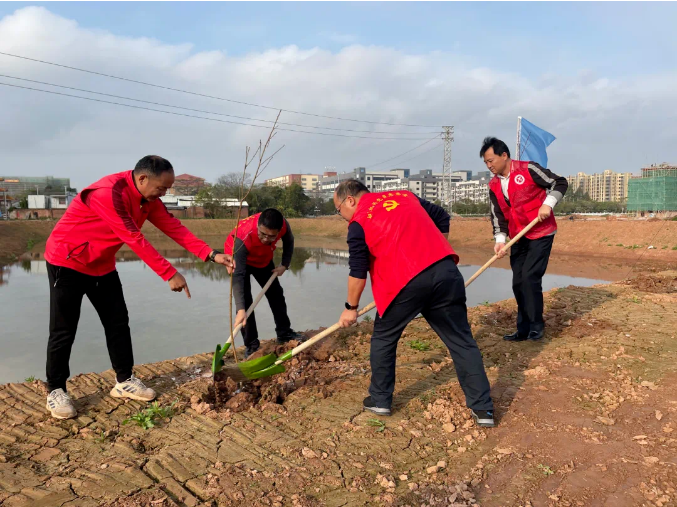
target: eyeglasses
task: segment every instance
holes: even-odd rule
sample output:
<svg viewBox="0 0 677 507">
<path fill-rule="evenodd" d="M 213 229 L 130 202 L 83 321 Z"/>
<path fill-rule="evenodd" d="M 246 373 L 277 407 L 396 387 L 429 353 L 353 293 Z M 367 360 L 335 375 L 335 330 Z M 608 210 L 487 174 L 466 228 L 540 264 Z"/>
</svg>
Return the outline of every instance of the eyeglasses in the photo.
<svg viewBox="0 0 677 507">
<path fill-rule="evenodd" d="M 335 212 L 338 215 L 340 215 L 340 210 L 342 205 L 348 197 L 350 197 L 351 196 L 346 196 L 336 209 Z"/>
<path fill-rule="evenodd" d="M 259 229 L 257 229 L 258 234 L 260 238 L 264 238 L 269 240 L 271 241 L 276 239 L 277 237 L 277 235 L 270 235 L 266 234 Z"/>
</svg>

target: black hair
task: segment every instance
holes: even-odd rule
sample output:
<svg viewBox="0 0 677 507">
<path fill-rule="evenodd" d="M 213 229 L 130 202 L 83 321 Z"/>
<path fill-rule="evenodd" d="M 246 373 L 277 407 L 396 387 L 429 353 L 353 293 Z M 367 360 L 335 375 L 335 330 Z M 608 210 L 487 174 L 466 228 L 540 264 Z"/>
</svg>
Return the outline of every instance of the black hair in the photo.
<svg viewBox="0 0 677 507">
<path fill-rule="evenodd" d="M 480 151 L 480 158 L 483 158 L 486 151 L 490 148 L 492 148 L 494 153 L 498 156 L 502 156 L 505 152 L 510 159 L 510 152 L 507 145 L 502 141 L 494 137 L 486 137 L 483 142 L 482 147 Z"/>
<path fill-rule="evenodd" d="M 145 173 L 149 176 L 158 177 L 166 172 L 173 171 L 173 167 L 169 161 L 159 156 L 153 155 L 149 155 L 142 158 L 136 165 L 134 171 L 135 174 Z"/>
<path fill-rule="evenodd" d="M 258 224 L 263 226 L 271 230 L 281 230 L 284 222 L 283 214 L 278 210 L 274 208 L 268 208 L 263 211 L 259 217 Z"/>
<path fill-rule="evenodd" d="M 343 200 L 349 196 L 356 196 L 363 192 L 369 192 L 368 188 L 364 184 L 358 180 L 354 179 L 350 179 L 342 182 L 336 187 L 336 192 L 338 200 Z"/>
</svg>

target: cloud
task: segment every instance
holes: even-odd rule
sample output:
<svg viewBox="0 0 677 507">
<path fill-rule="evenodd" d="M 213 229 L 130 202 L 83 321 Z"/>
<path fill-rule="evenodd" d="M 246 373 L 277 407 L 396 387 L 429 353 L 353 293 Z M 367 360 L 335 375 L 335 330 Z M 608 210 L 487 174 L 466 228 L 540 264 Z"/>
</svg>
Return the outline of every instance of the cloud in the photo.
<svg viewBox="0 0 677 507">
<path fill-rule="evenodd" d="M 637 172 L 641 164 L 669 160 L 677 133 L 677 74 L 673 71 L 622 79 L 603 76 L 582 68 L 577 75 L 550 74 L 533 78 L 473 64 L 466 56 L 439 51 L 417 55 L 382 46 L 351 45 L 335 52 L 322 48 L 279 47 L 235 57 L 220 51 L 195 52 L 192 44 L 168 44 L 154 39 L 123 37 L 101 30 L 89 29 L 40 7 L 25 7 L 0 21 L 0 51 L 13 53 L 205 94 L 321 115 L 394 123 L 455 126 L 452 164 L 454 169 L 484 170 L 477 153 L 483 136 L 498 135 L 514 146 L 516 118 L 521 115 L 558 137 L 548 151 L 552 168 L 563 174 L 608 169 Z M 68 176 L 78 189 L 108 173 L 130 169 L 140 157 L 152 153 L 167 157 L 178 170 L 214 180 L 221 174 L 241 170 L 245 146 L 256 144 L 267 130 L 175 116 L 0 86 L 4 108 L 0 121 L 0 161 L 3 173 Z M 293 172 L 321 172 L 326 165 L 343 170 L 375 164 L 422 144 L 422 140 L 383 140 L 319 136 L 279 131 L 274 144 L 286 146 L 267 171 L 267 177 Z M 0 56 L 0 73 L 185 107 L 268 120 L 274 119 L 277 111 L 188 95 Z M 419 129 L 330 120 L 284 112 L 281 119 L 285 122 L 345 129 L 401 132 Z M 417 151 L 402 158 L 410 169 L 441 168 L 441 150 L 428 151 L 430 144 L 421 149 L 422 156 L 409 160 Z M 111 100 L 103 97 L 28 84 L 29 86 Z M 197 113 L 186 113 L 226 120 L 233 118 Z M 378 168 L 398 167 L 398 159 Z M 25 85 L 5 77 L 0 82 Z"/>
<path fill-rule="evenodd" d="M 334 32 L 323 32 L 319 34 L 320 36 L 338 44 L 346 45 L 358 43 L 359 37 L 353 34 L 345 34 Z"/>
</svg>

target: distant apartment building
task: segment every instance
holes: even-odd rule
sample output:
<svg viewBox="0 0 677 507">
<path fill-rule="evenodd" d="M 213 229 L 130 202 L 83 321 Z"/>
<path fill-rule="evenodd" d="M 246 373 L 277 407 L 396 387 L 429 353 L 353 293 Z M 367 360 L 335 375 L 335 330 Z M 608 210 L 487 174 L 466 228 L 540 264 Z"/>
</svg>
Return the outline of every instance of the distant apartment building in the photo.
<svg viewBox="0 0 677 507">
<path fill-rule="evenodd" d="M 470 181 L 472 178 L 472 171 L 470 170 L 462 170 L 460 171 L 454 171 L 451 173 L 453 178 L 453 176 L 455 176 L 460 177 L 462 181 Z"/>
<path fill-rule="evenodd" d="M 0 176 L 0 186 L 7 194 L 8 198 L 13 197 L 19 197 L 28 194 L 65 194 L 67 188 L 70 188 L 70 178 L 40 177 L 10 176 Z"/>
<path fill-rule="evenodd" d="M 297 184 L 302 187 L 306 191 L 313 191 L 317 190 L 318 183 L 321 177 L 319 174 L 288 174 L 285 175 L 269 179 L 265 181 L 265 186 L 275 186 L 285 188 L 293 184 Z"/>
<path fill-rule="evenodd" d="M 181 174 L 177 176 L 176 175 L 174 184 L 167 194 L 173 195 L 196 195 L 199 191 L 201 189 L 206 186 L 205 179 L 188 174 Z"/>
<path fill-rule="evenodd" d="M 605 170 L 604 172 L 590 175 L 580 172 L 573 176 L 567 177 L 569 185 L 567 194 L 572 195 L 580 189 L 583 193 L 587 193 L 593 201 L 604 202 L 627 202 L 629 182 L 632 177 L 632 173 L 617 173 L 611 170 Z"/>
<path fill-rule="evenodd" d="M 341 182 L 350 179 L 355 179 L 362 182 L 370 191 L 376 191 L 386 181 L 409 178 L 410 169 L 393 169 L 389 171 L 368 171 L 363 167 L 358 167 L 349 172 L 328 174 L 320 179 L 318 184 L 320 192 L 327 194 L 332 193 Z"/>
<path fill-rule="evenodd" d="M 641 177 L 633 178 L 629 183 L 627 210 L 639 212 L 669 213 L 677 211 L 677 165 L 664 163 L 651 165 L 641 168 Z"/>
<path fill-rule="evenodd" d="M 459 202 L 468 200 L 474 203 L 482 203 L 489 202 L 489 194 L 488 179 L 482 179 L 452 183 L 451 196 L 452 202 Z"/>
</svg>

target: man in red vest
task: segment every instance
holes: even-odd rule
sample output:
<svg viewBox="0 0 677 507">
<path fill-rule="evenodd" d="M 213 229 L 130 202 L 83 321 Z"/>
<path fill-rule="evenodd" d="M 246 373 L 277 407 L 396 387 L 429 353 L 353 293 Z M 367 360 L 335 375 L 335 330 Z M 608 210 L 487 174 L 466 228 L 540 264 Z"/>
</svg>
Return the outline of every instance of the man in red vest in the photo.
<svg viewBox="0 0 677 507">
<path fill-rule="evenodd" d="M 243 220 L 231 232 L 226 239 L 224 252 L 232 255 L 236 266 L 232 272 L 233 293 L 237 312 L 234 325 L 245 324 L 242 331 L 245 348 L 245 359 L 261 347 L 254 313 L 246 318 L 246 311 L 253 303 L 250 274 L 262 288 L 274 272 L 279 277 L 288 269 L 293 255 L 294 239 L 290 226 L 280 211 L 270 208 L 251 216 Z M 284 293 L 279 282 L 276 278 L 267 291 L 266 296 L 274 317 L 278 343 L 285 343 L 293 339 L 303 341 L 304 337 L 291 329 Z M 273 257 L 277 242 L 282 239 L 283 249 L 281 264 L 276 268 L 273 262 Z"/>
<path fill-rule="evenodd" d="M 156 393 L 133 375 L 133 354 L 128 313 L 115 262 L 115 254 L 125 243 L 176 292 L 185 290 L 189 299 L 190 294 L 185 278 L 152 247 L 140 230 L 146 219 L 179 244 L 204 261 L 208 260 L 232 267 L 232 257 L 217 252 L 196 237 L 168 212 L 161 199 L 174 182 L 173 166 L 160 156 L 146 156 L 137 163 L 135 169 L 107 176 L 83 190 L 73 201 L 54 228 L 47 241 L 45 255 L 50 287 L 50 332 L 47 350 L 46 374 L 49 391 L 47 408 L 55 418 L 66 419 L 78 415 L 66 390 L 66 382 L 70 374 L 69 360 L 77 329 L 83 295 L 87 296 L 97 312 L 105 330 L 107 347 L 117 381 L 110 394 L 114 397 L 148 401 L 155 399 Z"/>
<path fill-rule="evenodd" d="M 488 136 L 484 141 L 480 153 L 487 167 L 495 175 L 489 183 L 490 207 L 495 239 L 494 251 L 502 258 L 506 253 L 501 251 L 505 244 L 507 236 L 514 237 L 527 225 L 537 217 L 540 223 L 535 226 L 511 248 L 510 262 L 513 273 L 513 291 L 518 305 L 517 330 L 503 337 L 508 341 L 541 340 L 544 335 L 542 278 L 546 271 L 557 225 L 552 210 L 566 192 L 568 185 L 566 178 L 560 176 L 532 161 L 512 161 L 507 145 L 503 141 Z"/>
<path fill-rule="evenodd" d="M 373 293 L 377 311 L 371 343 L 370 357 L 372 374 L 368 397 L 363 400 L 363 408 L 380 415 L 390 415 L 395 382 L 396 352 L 398 342 L 405 327 L 420 313 L 437 333 L 450 351 L 466 401 L 479 426 L 494 427 L 493 405 L 480 351 L 472 335 L 467 316 L 464 280 L 456 265 L 458 258 L 447 239 L 450 218 L 444 209 L 419 198 L 409 191 L 369 193 L 367 187 L 358 180 L 347 180 L 338 185 L 334 195 L 335 211 L 348 221 L 349 266 L 348 297 L 340 321 L 343 328 L 356 323 L 359 302 L 366 283 L 366 274 L 370 272 Z"/>
</svg>

